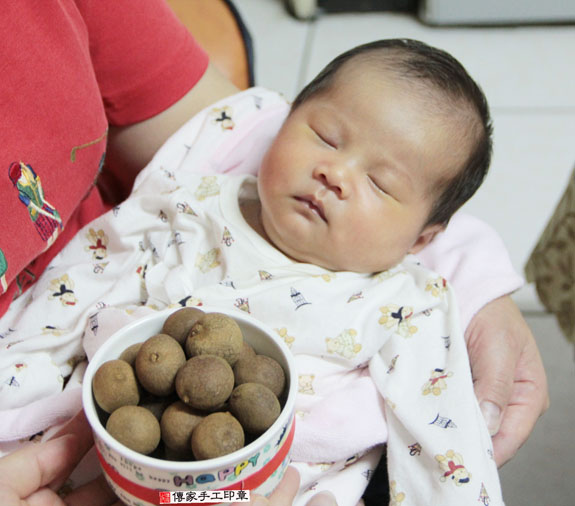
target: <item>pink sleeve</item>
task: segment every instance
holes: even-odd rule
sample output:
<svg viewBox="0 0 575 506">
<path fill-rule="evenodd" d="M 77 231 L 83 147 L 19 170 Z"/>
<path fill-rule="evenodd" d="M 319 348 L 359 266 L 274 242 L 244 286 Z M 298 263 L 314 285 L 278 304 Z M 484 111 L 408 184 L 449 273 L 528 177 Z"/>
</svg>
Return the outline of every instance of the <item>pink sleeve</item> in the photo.
<svg viewBox="0 0 575 506">
<path fill-rule="evenodd" d="M 487 303 L 503 295 L 509 294 L 523 285 L 524 279 L 515 272 L 506 249 L 500 237 L 489 225 L 470 215 L 459 212 L 454 215 L 445 231 L 441 233 L 425 248 L 416 255 L 424 265 L 436 271 L 448 280 L 454 288 L 459 302 L 463 328 L 466 328 L 473 316 Z"/>
</svg>

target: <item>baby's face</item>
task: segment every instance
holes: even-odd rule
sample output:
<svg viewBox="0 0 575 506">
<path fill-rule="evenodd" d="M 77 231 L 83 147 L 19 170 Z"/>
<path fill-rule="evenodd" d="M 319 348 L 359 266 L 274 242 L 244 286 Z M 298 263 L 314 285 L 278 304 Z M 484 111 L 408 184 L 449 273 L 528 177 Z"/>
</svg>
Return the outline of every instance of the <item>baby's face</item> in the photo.
<svg viewBox="0 0 575 506">
<path fill-rule="evenodd" d="M 435 226 L 423 228 L 436 195 L 432 189 L 441 177 L 449 177 L 453 161 L 449 157 L 449 136 L 442 121 L 421 110 L 421 100 L 414 100 L 413 95 L 403 91 L 400 83 L 384 80 L 374 72 L 350 69 L 326 92 L 303 103 L 289 116 L 263 160 L 258 179 L 258 186 L 261 203 L 261 223 L 270 241 L 287 255 L 301 262 L 316 264 L 329 269 L 362 272 L 378 272 L 394 266 L 409 252 L 415 253 L 425 245 L 441 227 Z"/>
</svg>

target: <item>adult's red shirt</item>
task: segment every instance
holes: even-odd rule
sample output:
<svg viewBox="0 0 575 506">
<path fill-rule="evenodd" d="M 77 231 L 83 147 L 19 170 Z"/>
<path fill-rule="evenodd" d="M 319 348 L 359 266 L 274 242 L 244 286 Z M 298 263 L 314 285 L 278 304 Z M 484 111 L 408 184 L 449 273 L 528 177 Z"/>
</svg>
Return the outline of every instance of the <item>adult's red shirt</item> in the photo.
<svg viewBox="0 0 575 506">
<path fill-rule="evenodd" d="M 19 0 L 4 3 L 0 17 L 0 236 L 0 316 L 6 311 L 12 300 L 32 284 L 59 250 L 84 225 L 107 209 L 94 184 L 104 161 L 108 125 L 127 125 L 152 117 L 174 103 L 195 85 L 206 69 L 209 58 L 162 0 Z"/>
</svg>

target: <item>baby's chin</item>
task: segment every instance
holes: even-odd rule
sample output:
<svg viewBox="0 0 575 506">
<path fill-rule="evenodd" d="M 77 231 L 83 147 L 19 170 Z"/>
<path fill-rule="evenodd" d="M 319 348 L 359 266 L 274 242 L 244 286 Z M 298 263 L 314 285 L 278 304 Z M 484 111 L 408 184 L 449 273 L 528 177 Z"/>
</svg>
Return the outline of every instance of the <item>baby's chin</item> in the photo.
<svg viewBox="0 0 575 506">
<path fill-rule="evenodd" d="M 320 256 L 315 257 L 311 256 L 299 255 L 286 255 L 300 263 L 312 264 L 334 272 L 352 272 L 360 274 L 376 274 L 388 270 L 398 264 L 398 262 L 393 263 L 389 263 L 378 262 L 370 263 L 343 261 L 337 261 L 336 259 L 328 258 L 324 258 Z"/>
<path fill-rule="evenodd" d="M 377 258 L 372 260 L 370 259 L 350 259 L 348 255 L 343 258 L 339 258 L 325 255 L 325 251 L 302 251 L 298 246 L 291 241 L 285 242 L 282 235 L 276 236 L 271 229 L 268 233 L 265 220 L 260 220 L 261 228 L 259 232 L 269 243 L 294 262 L 305 264 L 310 264 L 335 272 L 354 272 L 360 274 L 376 274 L 387 270 L 398 264 L 401 260 L 394 262 L 390 259 Z"/>
<path fill-rule="evenodd" d="M 389 259 L 382 259 L 378 258 L 373 260 L 366 259 L 364 260 L 358 259 L 350 261 L 347 257 L 336 264 L 336 259 L 326 259 L 323 263 L 316 262 L 316 265 L 319 265 L 329 270 L 343 272 L 352 272 L 360 274 L 377 274 L 388 270 L 394 267 L 401 262 L 401 259 L 396 261 Z"/>
</svg>

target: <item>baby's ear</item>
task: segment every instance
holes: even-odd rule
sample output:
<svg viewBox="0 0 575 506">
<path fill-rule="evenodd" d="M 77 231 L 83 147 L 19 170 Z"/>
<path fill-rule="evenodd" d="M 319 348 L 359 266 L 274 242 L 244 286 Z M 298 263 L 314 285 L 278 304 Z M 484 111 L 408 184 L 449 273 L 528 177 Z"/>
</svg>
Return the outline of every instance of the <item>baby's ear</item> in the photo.
<svg viewBox="0 0 575 506">
<path fill-rule="evenodd" d="M 407 253 L 414 254 L 420 251 L 432 241 L 437 234 L 445 229 L 446 225 L 442 224 L 433 224 L 425 227 Z"/>
</svg>

